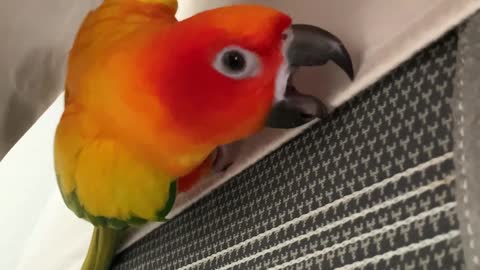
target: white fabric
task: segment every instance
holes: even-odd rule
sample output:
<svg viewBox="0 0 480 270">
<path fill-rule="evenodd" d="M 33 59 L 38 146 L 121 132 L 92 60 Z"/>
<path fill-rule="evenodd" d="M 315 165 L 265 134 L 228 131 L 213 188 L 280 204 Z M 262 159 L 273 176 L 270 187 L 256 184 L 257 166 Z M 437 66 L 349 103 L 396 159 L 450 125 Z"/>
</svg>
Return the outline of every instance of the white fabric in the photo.
<svg viewBox="0 0 480 270">
<path fill-rule="evenodd" d="M 295 79 L 299 87 L 320 97 L 332 107 L 338 106 L 362 90 L 403 61 L 480 8 L 480 1 L 466 0 L 421 0 L 387 1 L 382 0 L 348 1 L 307 0 L 287 1 L 180 0 L 179 18 L 184 18 L 201 10 L 229 3 L 250 2 L 268 4 L 290 13 L 296 22 L 316 24 L 338 35 L 346 44 L 353 56 L 356 68 L 357 79 L 351 84 L 339 69 L 330 64 L 323 68 L 306 70 Z M 57 190 L 52 158 L 53 138 L 55 128 L 62 110 L 63 100 L 61 96 L 15 146 L 0 164 L 0 185 L 1 210 L 0 228 L 4 235 L 0 245 L 0 269 L 45 269 L 52 270 L 79 269 L 87 248 L 92 228 L 87 223 L 76 218 L 64 205 Z M 179 196 L 171 216 L 174 216 L 219 185 L 302 131 L 305 127 L 286 132 L 267 130 L 247 141 L 241 149 L 236 163 L 222 176 L 206 179 L 188 194 Z M 126 247 L 159 225 L 151 224 L 132 232 L 122 248 Z"/>
</svg>

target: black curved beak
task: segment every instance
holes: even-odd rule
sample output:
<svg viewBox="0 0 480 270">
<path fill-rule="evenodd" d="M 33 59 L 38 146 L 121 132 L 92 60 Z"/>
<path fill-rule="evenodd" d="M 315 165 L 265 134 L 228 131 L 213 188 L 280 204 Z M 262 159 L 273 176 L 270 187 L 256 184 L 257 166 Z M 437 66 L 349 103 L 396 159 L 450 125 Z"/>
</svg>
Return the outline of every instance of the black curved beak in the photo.
<svg viewBox="0 0 480 270">
<path fill-rule="evenodd" d="M 287 58 L 289 62 L 291 71 L 302 66 L 318 66 L 326 64 L 328 61 L 332 61 L 342 69 L 352 81 L 354 78 L 354 73 L 351 58 L 345 47 L 339 39 L 332 34 L 316 26 L 299 24 L 300 25 L 292 25 L 293 39 L 287 51 Z M 315 118 L 319 118 L 327 114 L 326 106 L 319 100 L 312 96 L 302 94 L 289 84 L 286 89 L 284 98 L 275 102 L 266 122 L 266 126 L 273 128 L 280 128 L 285 129 L 298 127 L 309 122 Z"/>
</svg>

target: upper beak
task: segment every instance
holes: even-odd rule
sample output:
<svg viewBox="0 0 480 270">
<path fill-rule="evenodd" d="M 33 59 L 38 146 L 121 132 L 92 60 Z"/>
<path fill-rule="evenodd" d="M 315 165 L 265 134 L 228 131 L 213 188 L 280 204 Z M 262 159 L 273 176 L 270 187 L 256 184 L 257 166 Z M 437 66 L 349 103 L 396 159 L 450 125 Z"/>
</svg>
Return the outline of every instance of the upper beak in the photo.
<svg viewBox="0 0 480 270">
<path fill-rule="evenodd" d="M 291 70 L 303 66 L 318 66 L 326 64 L 328 61 L 332 61 L 338 65 L 348 76 L 352 81 L 354 78 L 354 73 L 351 58 L 345 47 L 339 39 L 332 34 L 320 28 L 310 25 L 292 25 L 293 39 L 287 51 L 287 58 L 289 62 Z M 295 89 L 292 85 L 288 85 L 286 90 L 284 99 L 276 101 L 267 119 L 266 126 L 274 128 L 294 128 L 302 125 L 314 119 L 325 115 L 327 110 L 321 101 L 312 96 L 302 94 Z"/>
</svg>

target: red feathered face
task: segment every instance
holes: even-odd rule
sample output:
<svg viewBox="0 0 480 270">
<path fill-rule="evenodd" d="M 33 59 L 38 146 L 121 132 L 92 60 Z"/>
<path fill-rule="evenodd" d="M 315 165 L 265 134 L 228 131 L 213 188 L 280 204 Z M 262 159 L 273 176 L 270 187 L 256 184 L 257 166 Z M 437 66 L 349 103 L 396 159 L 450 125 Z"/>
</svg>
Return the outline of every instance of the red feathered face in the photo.
<svg viewBox="0 0 480 270">
<path fill-rule="evenodd" d="M 286 91 L 288 78 L 291 71 L 300 66 L 322 65 L 331 60 L 340 66 L 353 79 L 353 72 L 350 57 L 340 40 L 328 32 L 317 27 L 306 25 L 291 25 L 291 17 L 272 9 L 260 6 L 242 5 L 210 10 L 163 29 L 151 44 L 144 57 L 147 63 L 147 80 L 153 90 L 152 96 L 157 100 L 167 120 L 168 128 L 187 137 L 196 144 L 203 143 L 214 145 L 229 143 L 253 134 L 265 125 L 277 128 L 291 128 L 304 124 L 313 118 L 321 115 L 323 107 L 315 98 L 297 93 L 292 86 Z"/>
<path fill-rule="evenodd" d="M 234 6 L 205 12 L 173 26 L 155 42 L 155 52 L 149 56 L 152 64 L 150 79 L 155 85 L 159 102 L 166 108 L 172 119 L 172 128 L 176 128 L 200 140 L 213 140 L 217 143 L 225 143 L 249 135 L 262 127 L 274 101 L 275 91 L 280 70 L 283 65 L 283 85 L 288 77 L 284 53 L 289 36 L 287 30 L 292 22 L 288 16 L 268 8 L 256 6 Z"/>
</svg>

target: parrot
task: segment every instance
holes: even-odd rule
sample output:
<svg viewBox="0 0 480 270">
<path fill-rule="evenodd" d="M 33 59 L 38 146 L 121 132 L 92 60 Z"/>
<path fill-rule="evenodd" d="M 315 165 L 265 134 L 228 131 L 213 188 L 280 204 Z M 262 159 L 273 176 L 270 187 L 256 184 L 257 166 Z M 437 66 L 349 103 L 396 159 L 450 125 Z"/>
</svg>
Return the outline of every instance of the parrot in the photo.
<svg viewBox="0 0 480 270">
<path fill-rule="evenodd" d="M 354 76 L 351 58 L 343 43 L 334 35 L 316 26 L 301 24 L 293 24 L 290 16 L 273 8 L 257 4 L 237 4 L 205 10 L 183 20 L 176 20 L 177 0 L 104 0 L 99 6 L 87 14 L 80 26 L 68 55 L 63 112 L 56 128 L 54 142 L 54 164 L 58 186 L 65 204 L 76 216 L 89 222 L 94 226 L 92 238 L 82 266 L 82 270 L 104 270 L 110 267 L 124 230 L 150 222 L 166 221 L 178 194 L 189 190 L 204 176 L 226 170 L 219 165 L 224 158 L 224 146 L 252 136 L 266 127 L 280 129 L 296 128 L 324 115 L 324 104 L 312 96 L 300 93 L 289 80 L 295 71 L 304 66 L 319 66 L 331 61 L 341 68 L 352 81 Z"/>
</svg>

